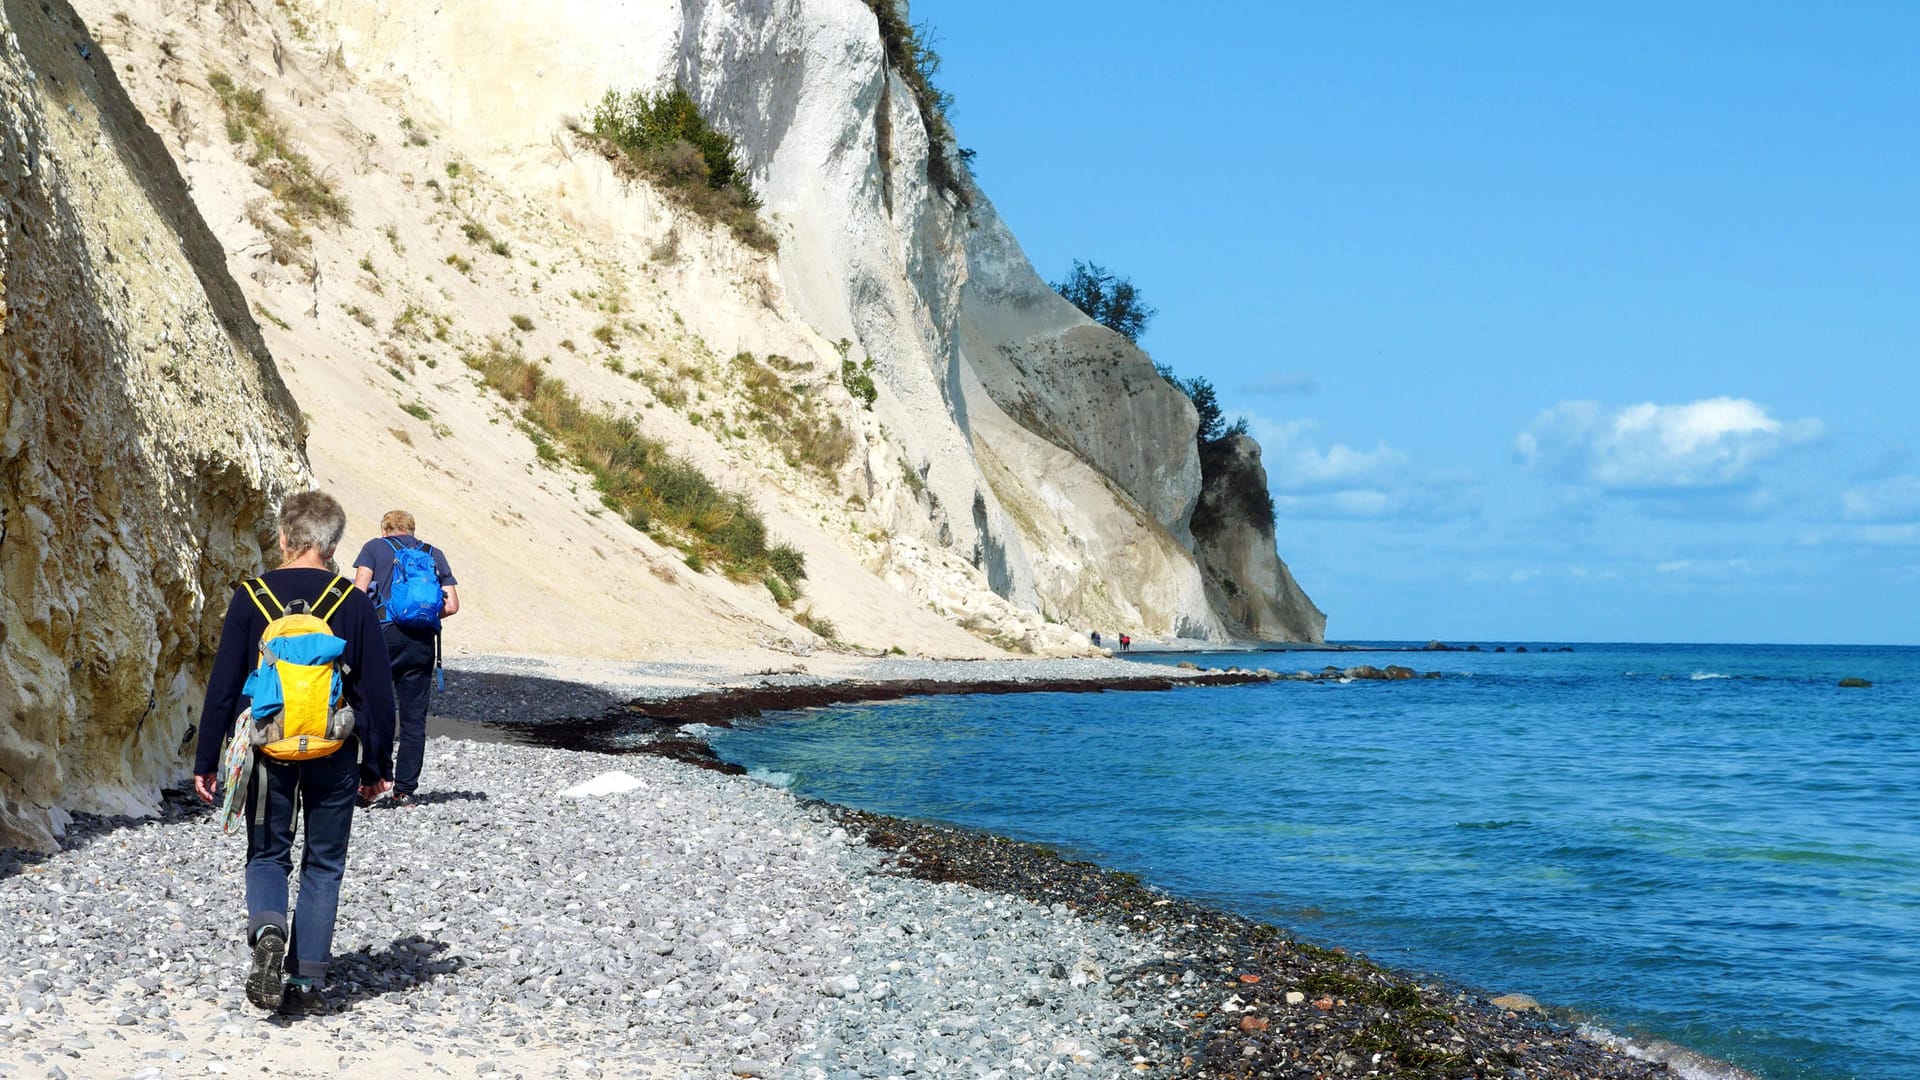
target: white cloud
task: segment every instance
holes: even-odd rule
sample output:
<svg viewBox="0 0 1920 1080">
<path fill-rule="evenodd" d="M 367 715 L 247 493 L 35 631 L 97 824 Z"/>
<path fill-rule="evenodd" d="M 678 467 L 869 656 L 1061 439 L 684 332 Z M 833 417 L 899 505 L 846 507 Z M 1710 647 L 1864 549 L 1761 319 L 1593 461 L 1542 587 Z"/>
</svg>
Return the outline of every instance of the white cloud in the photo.
<svg viewBox="0 0 1920 1080">
<path fill-rule="evenodd" d="M 1316 437 L 1317 425 L 1311 421 L 1277 421 L 1249 413 L 1249 428 L 1262 447 L 1262 459 L 1280 516 L 1356 519 L 1416 518 L 1439 521 L 1472 513 L 1478 508 L 1479 492 L 1469 477 L 1416 471 L 1405 454 L 1381 441 L 1371 450 L 1356 449 L 1340 442 L 1323 448 Z"/>
<path fill-rule="evenodd" d="M 1269 373 L 1243 383 L 1238 388 L 1241 393 L 1250 396 L 1284 397 L 1289 396 L 1313 396 L 1317 391 L 1317 383 L 1310 374 L 1294 371 L 1282 371 Z"/>
<path fill-rule="evenodd" d="M 1886 480 L 1869 487 L 1850 489 L 1842 494 L 1843 513 L 1848 520 L 1878 524 L 1896 524 L 1920 521 L 1920 476 L 1904 475 Z"/>
<path fill-rule="evenodd" d="M 1852 545 L 1875 548 L 1884 548 L 1920 545 L 1920 521 L 1900 524 L 1866 524 L 1805 529 L 1796 535 L 1795 543 L 1802 547 L 1819 547 L 1831 544 Z"/>
<path fill-rule="evenodd" d="M 1722 579 L 1751 573 L 1751 565 L 1746 559 L 1737 559 L 1705 560 L 1684 559 L 1661 562 L 1655 566 L 1656 572 L 1663 575 L 1701 579 Z"/>
<path fill-rule="evenodd" d="M 1258 416 L 1249 416 L 1249 427 L 1262 446 L 1262 458 L 1268 473 L 1270 486 L 1278 491 L 1293 492 L 1331 491 L 1390 486 L 1404 477 L 1409 463 L 1405 455 L 1381 442 L 1371 451 L 1360 451 L 1338 442 L 1323 451 L 1314 445 L 1313 432 L 1316 425 L 1309 421 L 1274 422 Z"/>
<path fill-rule="evenodd" d="M 1732 487 L 1749 482 L 1755 465 L 1783 449 L 1809 441 L 1824 431 L 1821 421 L 1810 419 L 1787 422 L 1772 417 L 1764 407 L 1750 400 L 1722 396 L 1682 405 L 1637 404 L 1611 411 L 1591 401 L 1564 401 L 1543 412 L 1514 441 L 1515 454 L 1524 465 L 1572 482 L 1614 491 L 1651 492 Z"/>
</svg>

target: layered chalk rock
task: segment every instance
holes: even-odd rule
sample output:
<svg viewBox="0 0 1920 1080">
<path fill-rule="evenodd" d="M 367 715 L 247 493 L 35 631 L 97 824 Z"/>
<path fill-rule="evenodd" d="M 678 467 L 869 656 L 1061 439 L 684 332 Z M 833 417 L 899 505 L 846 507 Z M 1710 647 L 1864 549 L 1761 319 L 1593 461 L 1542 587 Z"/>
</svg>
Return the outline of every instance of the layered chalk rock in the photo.
<svg viewBox="0 0 1920 1080">
<path fill-rule="evenodd" d="M 0 324 L 0 797 L 0 845 L 49 847 L 71 811 L 138 814 L 153 806 L 161 784 L 176 779 L 233 582 L 261 567 L 274 504 L 305 478 L 299 418 L 215 243 L 157 137 L 130 104 L 100 46 L 64 0 L 6 1 L 0 8 Z"/>
<path fill-rule="evenodd" d="M 1326 617 L 1305 594 L 1276 552 L 1273 510 L 1258 444 L 1248 436 L 1232 435 L 1201 448 L 1201 465 L 1205 482 L 1192 524 L 1209 592 L 1238 635 L 1265 640 L 1323 642 Z"/>
</svg>

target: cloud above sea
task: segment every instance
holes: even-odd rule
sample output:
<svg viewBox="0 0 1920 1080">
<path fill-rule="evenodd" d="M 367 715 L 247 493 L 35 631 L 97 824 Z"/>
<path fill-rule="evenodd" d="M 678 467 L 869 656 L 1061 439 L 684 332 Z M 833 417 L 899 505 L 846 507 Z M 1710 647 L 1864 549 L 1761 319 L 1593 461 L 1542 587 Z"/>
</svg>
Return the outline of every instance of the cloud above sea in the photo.
<svg viewBox="0 0 1920 1080">
<path fill-rule="evenodd" d="M 1266 373 L 1239 384 L 1237 388 L 1242 395 L 1257 397 L 1309 397 L 1317 393 L 1317 380 L 1308 373 L 1296 371 L 1277 371 Z"/>
<path fill-rule="evenodd" d="M 1920 475 L 1900 475 L 1871 485 L 1847 489 L 1841 496 L 1843 516 L 1849 521 L 1873 524 L 1899 524 L 1920 522 Z"/>
<path fill-rule="evenodd" d="M 1435 521 L 1471 516 L 1480 510 L 1481 492 L 1472 477 L 1465 472 L 1416 468 L 1407 454 L 1379 440 L 1370 450 L 1323 440 L 1317 423 L 1309 419 L 1278 421 L 1255 414 L 1246 414 L 1251 432 L 1262 446 L 1262 458 L 1278 514 L 1291 517 L 1367 520 L 1408 519 Z"/>
<path fill-rule="evenodd" d="M 1747 399 L 1722 396 L 1681 404 L 1640 403 L 1612 409 L 1594 401 L 1564 401 L 1540 413 L 1513 441 L 1515 457 L 1525 468 L 1559 482 L 1627 495 L 1722 491 L 1755 485 L 1758 466 L 1788 450 L 1817 440 L 1826 429 L 1819 419 L 1784 420 L 1773 416 L 1765 406 Z"/>
</svg>

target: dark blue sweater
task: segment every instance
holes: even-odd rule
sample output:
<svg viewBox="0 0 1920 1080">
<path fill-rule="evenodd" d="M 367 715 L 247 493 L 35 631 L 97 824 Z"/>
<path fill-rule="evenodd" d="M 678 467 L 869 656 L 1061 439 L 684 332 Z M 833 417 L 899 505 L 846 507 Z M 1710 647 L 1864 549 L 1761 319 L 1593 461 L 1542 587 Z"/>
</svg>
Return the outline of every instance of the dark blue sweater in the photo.
<svg viewBox="0 0 1920 1080">
<path fill-rule="evenodd" d="M 374 606 L 347 578 L 347 596 L 328 622 L 332 633 L 347 642 L 341 659 L 347 667 L 343 680 L 346 700 L 355 711 L 362 781 L 392 780 L 395 718 L 388 653 Z M 258 664 L 260 639 L 268 622 L 243 588 L 237 588 L 229 605 L 200 720 L 194 770 L 197 776 L 217 771 L 222 746 L 244 704 L 240 693 L 247 677 Z M 317 600 L 335 575 L 327 571 L 307 568 L 282 568 L 262 575 L 269 589 L 283 603 Z"/>
</svg>

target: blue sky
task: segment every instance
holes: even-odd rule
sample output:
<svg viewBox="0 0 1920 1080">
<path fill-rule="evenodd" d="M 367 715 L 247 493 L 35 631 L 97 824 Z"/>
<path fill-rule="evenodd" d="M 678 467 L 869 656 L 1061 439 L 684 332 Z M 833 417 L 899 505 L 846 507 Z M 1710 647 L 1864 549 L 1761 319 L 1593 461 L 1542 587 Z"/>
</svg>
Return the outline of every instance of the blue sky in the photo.
<svg viewBox="0 0 1920 1080">
<path fill-rule="evenodd" d="M 912 17 L 933 27 L 960 144 L 978 151 L 974 172 L 1043 275 L 1058 280 L 1079 257 L 1128 276 L 1161 312 L 1140 343 L 1182 374 L 1207 376 L 1260 438 L 1280 516 L 1280 552 L 1328 616 L 1330 638 L 1920 643 L 1920 440 L 1913 422 L 1920 375 L 1920 82 L 1910 62 L 1920 5 L 1049 2 L 915 0 Z"/>
</svg>

